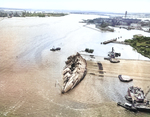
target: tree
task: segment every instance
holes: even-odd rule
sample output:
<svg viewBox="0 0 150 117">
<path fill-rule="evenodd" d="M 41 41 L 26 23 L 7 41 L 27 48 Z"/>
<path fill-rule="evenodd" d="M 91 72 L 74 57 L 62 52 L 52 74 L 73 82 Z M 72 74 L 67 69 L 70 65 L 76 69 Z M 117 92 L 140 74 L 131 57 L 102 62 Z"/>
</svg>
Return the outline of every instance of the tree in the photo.
<svg viewBox="0 0 150 117">
<path fill-rule="evenodd" d="M 108 24 L 103 21 L 101 24 L 101 27 L 104 28 L 108 26 Z"/>
<path fill-rule="evenodd" d="M 26 12 L 22 12 L 22 17 L 25 17 L 26 16 Z"/>
</svg>

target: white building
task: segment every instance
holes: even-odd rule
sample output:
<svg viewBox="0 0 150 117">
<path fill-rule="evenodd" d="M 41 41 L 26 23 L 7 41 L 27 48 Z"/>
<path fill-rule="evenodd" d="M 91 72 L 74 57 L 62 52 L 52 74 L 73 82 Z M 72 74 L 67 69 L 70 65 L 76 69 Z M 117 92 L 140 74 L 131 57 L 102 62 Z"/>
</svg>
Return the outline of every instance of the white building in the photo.
<svg viewBox="0 0 150 117">
<path fill-rule="evenodd" d="M 130 26 L 136 28 L 141 27 L 141 24 L 133 23 L 132 22 Z"/>
</svg>

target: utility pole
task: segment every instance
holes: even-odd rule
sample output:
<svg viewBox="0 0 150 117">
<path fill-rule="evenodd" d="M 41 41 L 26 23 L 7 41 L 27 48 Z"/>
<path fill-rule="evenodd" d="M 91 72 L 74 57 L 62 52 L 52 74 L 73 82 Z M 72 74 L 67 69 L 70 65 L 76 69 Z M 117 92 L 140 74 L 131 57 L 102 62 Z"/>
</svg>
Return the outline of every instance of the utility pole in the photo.
<svg viewBox="0 0 150 117">
<path fill-rule="evenodd" d="M 125 13 L 125 20 L 127 15 L 127 10 Z"/>
<path fill-rule="evenodd" d="M 150 20 L 149 23 L 149 30 L 148 30 L 150 33 Z"/>
</svg>

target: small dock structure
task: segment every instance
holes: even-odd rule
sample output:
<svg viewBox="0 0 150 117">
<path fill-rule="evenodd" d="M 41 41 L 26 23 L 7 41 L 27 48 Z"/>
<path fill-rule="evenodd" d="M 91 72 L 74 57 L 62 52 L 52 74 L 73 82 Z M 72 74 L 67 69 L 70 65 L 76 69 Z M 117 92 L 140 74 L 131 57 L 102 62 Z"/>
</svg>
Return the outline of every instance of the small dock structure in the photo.
<svg viewBox="0 0 150 117">
<path fill-rule="evenodd" d="M 114 42 L 110 42 L 113 43 L 120 44 L 129 45 L 129 44 L 123 41 L 112 41 Z"/>
<path fill-rule="evenodd" d="M 112 40 L 104 41 L 103 44 L 107 44 L 118 40 L 116 39 L 110 39 Z"/>
<path fill-rule="evenodd" d="M 122 36 L 109 40 L 105 41 L 100 44 L 102 44 L 115 43 L 119 43 L 120 45 L 120 42 L 119 42 L 116 40 L 123 37 Z M 123 43 L 121 41 L 121 44 L 125 44 Z"/>
</svg>

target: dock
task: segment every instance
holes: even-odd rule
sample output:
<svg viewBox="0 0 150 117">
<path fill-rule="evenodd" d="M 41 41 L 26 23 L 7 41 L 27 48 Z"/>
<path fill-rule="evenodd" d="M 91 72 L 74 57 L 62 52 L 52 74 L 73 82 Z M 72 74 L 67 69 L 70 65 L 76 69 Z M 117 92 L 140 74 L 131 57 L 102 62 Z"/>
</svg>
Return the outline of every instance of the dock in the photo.
<svg viewBox="0 0 150 117">
<path fill-rule="evenodd" d="M 129 45 L 129 44 L 123 41 L 112 41 L 114 42 L 110 42 L 113 43 L 120 44 Z"/>
<path fill-rule="evenodd" d="M 118 39 L 110 39 L 112 40 L 104 41 L 103 44 L 107 44 L 115 41 Z"/>
<path fill-rule="evenodd" d="M 129 44 L 123 41 L 117 41 L 117 39 L 110 39 L 112 40 L 105 41 L 100 44 L 106 44 L 113 43 L 120 44 L 129 45 Z"/>
</svg>

